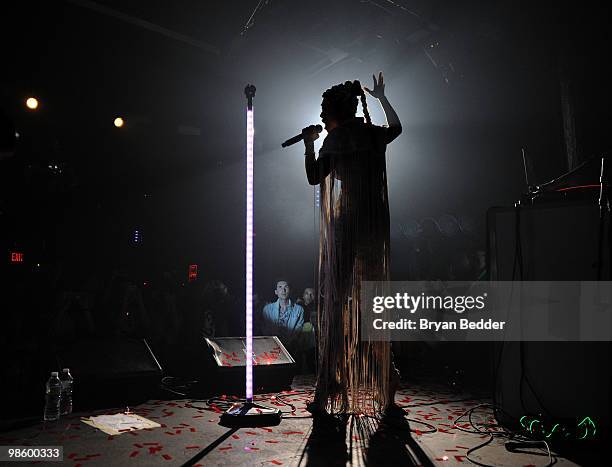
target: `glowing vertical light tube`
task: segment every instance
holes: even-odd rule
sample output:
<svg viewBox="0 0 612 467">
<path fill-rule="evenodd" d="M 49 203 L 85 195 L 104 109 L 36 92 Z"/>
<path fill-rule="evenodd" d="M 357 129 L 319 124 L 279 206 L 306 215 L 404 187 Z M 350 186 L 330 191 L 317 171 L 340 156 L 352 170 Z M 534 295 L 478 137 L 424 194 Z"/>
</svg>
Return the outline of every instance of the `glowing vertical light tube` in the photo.
<svg viewBox="0 0 612 467">
<path fill-rule="evenodd" d="M 252 308 L 253 288 L 252 284 L 253 278 L 253 154 L 254 124 L 253 107 L 247 109 L 247 151 L 246 156 L 247 160 L 246 181 L 246 396 L 247 402 L 252 402 L 253 396 L 253 347 L 252 324 L 253 312 Z"/>
</svg>

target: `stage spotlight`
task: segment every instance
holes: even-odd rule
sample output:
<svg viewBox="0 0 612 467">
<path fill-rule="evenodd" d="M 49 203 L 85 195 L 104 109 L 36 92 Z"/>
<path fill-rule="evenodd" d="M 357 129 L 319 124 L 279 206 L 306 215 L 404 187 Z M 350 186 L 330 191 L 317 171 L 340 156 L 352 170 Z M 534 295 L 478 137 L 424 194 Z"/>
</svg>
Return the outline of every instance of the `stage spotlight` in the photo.
<svg viewBox="0 0 612 467">
<path fill-rule="evenodd" d="M 124 122 L 123 118 L 119 117 L 118 117 L 114 119 L 114 123 L 113 121 L 115 127 L 120 128 L 124 126 Z"/>
<path fill-rule="evenodd" d="M 28 109 L 32 110 L 36 110 L 38 108 L 39 104 L 38 100 L 34 97 L 29 97 L 26 101 L 26 105 Z"/>
</svg>

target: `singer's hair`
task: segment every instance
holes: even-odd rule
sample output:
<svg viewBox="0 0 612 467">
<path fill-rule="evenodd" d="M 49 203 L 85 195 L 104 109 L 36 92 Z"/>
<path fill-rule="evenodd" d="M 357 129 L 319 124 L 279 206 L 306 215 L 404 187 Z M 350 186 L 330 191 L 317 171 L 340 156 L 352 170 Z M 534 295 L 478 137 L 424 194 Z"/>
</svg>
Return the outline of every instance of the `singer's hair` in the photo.
<svg viewBox="0 0 612 467">
<path fill-rule="evenodd" d="M 324 113 L 340 122 L 342 122 L 355 117 L 358 103 L 358 97 L 360 98 L 364 115 L 367 123 L 371 125 L 371 120 L 367 105 L 365 93 L 359 81 L 346 81 L 345 83 L 336 85 L 325 91 L 322 96 L 323 98 L 322 108 Z"/>
</svg>

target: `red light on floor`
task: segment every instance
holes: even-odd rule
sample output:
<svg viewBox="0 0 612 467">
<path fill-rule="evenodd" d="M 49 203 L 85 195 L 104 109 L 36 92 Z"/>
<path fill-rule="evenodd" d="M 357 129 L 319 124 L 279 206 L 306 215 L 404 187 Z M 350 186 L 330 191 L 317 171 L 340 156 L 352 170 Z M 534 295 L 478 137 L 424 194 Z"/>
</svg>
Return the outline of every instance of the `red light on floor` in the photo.
<svg viewBox="0 0 612 467">
<path fill-rule="evenodd" d="M 11 262 L 14 263 L 20 263 L 24 261 L 24 255 L 23 253 L 15 252 L 11 252 Z"/>
<path fill-rule="evenodd" d="M 198 269 L 198 265 L 196 264 L 191 264 L 190 266 L 189 264 L 188 281 L 188 282 L 192 282 L 196 280 L 197 279 Z"/>
</svg>

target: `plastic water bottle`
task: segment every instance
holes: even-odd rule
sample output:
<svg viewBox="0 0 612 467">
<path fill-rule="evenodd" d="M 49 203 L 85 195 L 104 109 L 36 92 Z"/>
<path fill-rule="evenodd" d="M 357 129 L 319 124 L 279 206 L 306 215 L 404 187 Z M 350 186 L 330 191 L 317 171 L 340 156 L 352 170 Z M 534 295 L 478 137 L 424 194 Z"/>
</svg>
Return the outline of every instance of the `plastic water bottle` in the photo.
<svg viewBox="0 0 612 467">
<path fill-rule="evenodd" d="M 58 420 L 60 416 L 60 405 L 62 386 L 60 379 L 58 377 L 58 372 L 51 372 L 51 375 L 46 384 L 46 394 L 44 414 L 44 421 L 51 421 Z"/>
<path fill-rule="evenodd" d="M 61 415 L 66 415 L 72 413 L 73 407 L 72 399 L 73 385 L 74 380 L 68 368 L 64 368 L 60 376 L 60 380 L 62 384 L 60 407 L 60 411 Z"/>
</svg>

